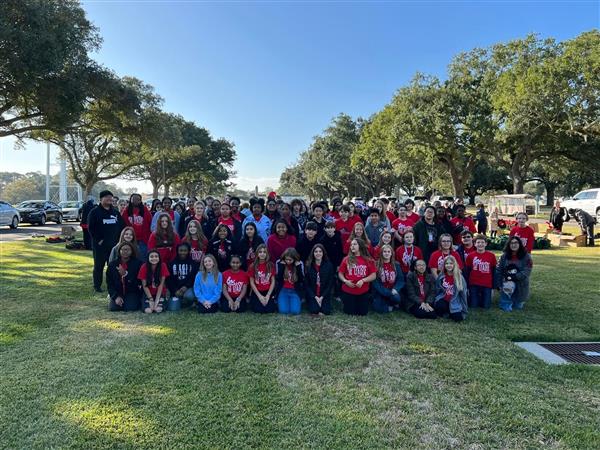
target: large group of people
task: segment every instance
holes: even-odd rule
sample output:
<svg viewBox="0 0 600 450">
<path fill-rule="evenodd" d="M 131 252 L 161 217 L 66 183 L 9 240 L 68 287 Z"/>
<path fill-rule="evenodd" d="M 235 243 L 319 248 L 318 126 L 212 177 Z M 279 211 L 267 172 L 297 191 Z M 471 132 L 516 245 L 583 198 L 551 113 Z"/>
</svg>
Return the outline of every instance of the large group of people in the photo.
<svg viewBox="0 0 600 450">
<path fill-rule="evenodd" d="M 491 308 L 494 288 L 499 290 L 499 307 L 505 311 L 522 309 L 528 298 L 534 236 L 525 213 L 517 214 L 517 222 L 499 259 L 486 249 L 489 218 L 481 204 L 475 217 L 471 217 L 460 199 L 452 204 L 423 204 L 417 209 L 413 200 L 398 202 L 382 198 L 369 207 L 361 202 L 344 202 L 340 199 L 307 203 L 299 198 L 287 203 L 272 192 L 267 199 L 253 198 L 246 204 L 235 197 L 195 199 L 174 203 L 171 198 L 155 199 L 148 209 L 139 194 L 132 194 L 129 199 L 116 201 L 110 191 L 102 191 L 98 206 L 89 205 L 83 225 L 93 251 L 93 284 L 96 291 L 101 293 L 105 267 L 110 310 L 159 313 L 168 309 L 195 308 L 199 313 L 238 312 L 300 314 L 304 306 L 313 315 L 330 315 L 335 301 L 341 301 L 343 312 L 352 315 L 365 315 L 370 311 L 385 313 L 402 310 L 420 319 L 447 317 L 455 321 L 465 320 L 469 308 Z"/>
</svg>

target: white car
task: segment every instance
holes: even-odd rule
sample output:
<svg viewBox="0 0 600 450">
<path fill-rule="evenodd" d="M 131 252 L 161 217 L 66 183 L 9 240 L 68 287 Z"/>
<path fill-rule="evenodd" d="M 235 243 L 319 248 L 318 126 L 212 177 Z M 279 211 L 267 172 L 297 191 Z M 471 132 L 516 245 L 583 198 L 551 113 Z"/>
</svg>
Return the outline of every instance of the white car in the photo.
<svg viewBox="0 0 600 450">
<path fill-rule="evenodd" d="M 0 226 L 4 226 L 8 225 L 12 229 L 16 229 L 21 221 L 20 214 L 13 206 L 6 202 L 0 200 Z"/>
<path fill-rule="evenodd" d="M 561 202 L 561 206 L 568 210 L 572 208 L 574 209 L 578 208 L 583 210 L 596 218 L 596 222 L 600 224 L 600 188 L 595 188 L 582 191 L 578 193 L 571 199 Z"/>
<path fill-rule="evenodd" d="M 68 220 L 79 221 L 80 219 L 80 210 L 83 205 L 83 202 L 75 201 L 64 201 L 59 203 L 59 205 L 62 209 L 62 214 L 63 220 L 68 221 Z"/>
</svg>

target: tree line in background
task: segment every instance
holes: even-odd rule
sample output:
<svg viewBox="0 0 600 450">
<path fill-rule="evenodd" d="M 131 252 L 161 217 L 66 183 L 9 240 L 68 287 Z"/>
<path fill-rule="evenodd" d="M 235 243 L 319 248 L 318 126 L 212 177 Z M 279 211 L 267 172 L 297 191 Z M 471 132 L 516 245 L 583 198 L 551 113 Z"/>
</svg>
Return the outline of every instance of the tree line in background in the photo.
<svg viewBox="0 0 600 450">
<path fill-rule="evenodd" d="M 151 86 L 133 77 L 119 77 L 90 58 L 89 53 L 100 48 L 101 40 L 98 30 L 87 19 L 78 1 L 62 0 L 5 0 L 0 3 L 0 136 L 16 136 L 19 140 L 32 139 L 56 144 L 68 162 L 72 179 L 83 188 L 85 195 L 89 194 L 98 183 L 118 177 L 151 181 L 155 198 L 161 186 L 166 196 L 171 190 L 183 195 L 201 195 L 222 191 L 227 187 L 236 155 L 233 144 L 227 140 L 213 138 L 209 131 L 182 117 L 162 110 L 163 100 Z"/>
<path fill-rule="evenodd" d="M 400 88 L 386 106 L 367 120 L 354 120 L 346 114 L 338 115 L 291 167 L 286 168 L 280 177 L 280 190 L 309 195 L 313 198 L 330 198 L 337 193 L 346 196 L 378 196 L 381 191 L 392 193 L 397 187 L 409 195 L 428 194 L 433 191 L 467 197 L 473 202 L 475 196 L 490 191 L 523 192 L 526 181 L 538 181 L 546 188 L 548 205 L 552 203 L 555 193 L 570 195 L 587 186 L 600 184 L 600 31 L 593 29 L 563 43 L 530 35 L 525 38 L 459 54 L 449 63 L 446 80 L 418 73 L 407 86 Z"/>
</svg>

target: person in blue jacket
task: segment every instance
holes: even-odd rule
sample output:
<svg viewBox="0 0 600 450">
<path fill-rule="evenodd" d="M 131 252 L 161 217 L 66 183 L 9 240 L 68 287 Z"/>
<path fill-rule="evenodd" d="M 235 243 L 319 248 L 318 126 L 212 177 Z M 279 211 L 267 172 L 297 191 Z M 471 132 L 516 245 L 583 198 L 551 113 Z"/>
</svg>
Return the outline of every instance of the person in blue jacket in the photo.
<svg viewBox="0 0 600 450">
<path fill-rule="evenodd" d="M 209 254 L 204 257 L 200 268 L 196 276 L 194 286 L 194 292 L 197 303 L 197 309 L 199 313 L 213 313 L 218 311 L 219 307 L 219 300 L 221 296 L 222 288 L 222 275 L 219 271 L 215 257 Z"/>
<path fill-rule="evenodd" d="M 272 224 L 271 220 L 265 215 L 263 214 L 264 210 L 264 204 L 261 200 L 257 200 L 253 199 L 251 202 L 251 206 L 252 214 L 245 218 L 242 224 L 243 231 L 248 223 L 254 223 L 256 226 L 258 234 L 266 243 L 269 235 L 270 235 Z"/>
<path fill-rule="evenodd" d="M 460 322 L 466 318 L 467 310 L 467 284 L 463 276 L 456 259 L 452 255 L 445 257 L 444 264 L 444 270 L 438 277 L 436 281 L 436 294 L 434 308 L 438 316 L 448 316 L 456 322 Z"/>
<path fill-rule="evenodd" d="M 403 274 L 399 263 L 395 262 L 394 256 L 394 252 L 391 246 L 386 244 L 382 246 L 379 258 L 377 262 L 377 276 L 373 283 L 373 310 L 380 313 L 388 313 L 400 307 L 401 301 L 401 291 L 405 283 Z"/>
</svg>

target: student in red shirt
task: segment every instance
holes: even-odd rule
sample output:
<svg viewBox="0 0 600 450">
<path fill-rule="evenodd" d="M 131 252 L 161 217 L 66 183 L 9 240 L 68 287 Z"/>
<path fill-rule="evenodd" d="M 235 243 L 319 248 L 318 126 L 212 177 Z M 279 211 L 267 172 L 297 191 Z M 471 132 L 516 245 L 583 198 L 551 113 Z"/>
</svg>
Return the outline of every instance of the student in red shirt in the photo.
<svg viewBox="0 0 600 450">
<path fill-rule="evenodd" d="M 149 314 L 153 312 L 160 313 L 163 311 L 165 298 L 167 293 L 165 280 L 170 275 L 166 264 L 162 262 L 160 253 L 156 250 L 150 250 L 148 254 L 147 261 L 141 267 L 138 274 L 138 278 L 142 283 L 142 287 L 144 295 L 143 308 L 144 312 Z"/>
<path fill-rule="evenodd" d="M 413 223 L 413 227 L 421 218 L 418 213 L 414 212 L 415 202 L 411 199 L 407 199 L 404 203 L 405 206 L 407 210 L 407 218 Z"/>
<path fill-rule="evenodd" d="M 276 308 L 275 299 L 273 294 L 275 287 L 275 265 L 270 260 L 266 244 L 260 244 L 256 250 L 256 259 L 250 267 L 248 271 L 251 289 L 250 304 L 253 311 L 257 313 L 274 313 Z"/>
<path fill-rule="evenodd" d="M 354 204 L 355 203 L 349 202 L 346 204 L 349 208 L 349 215 L 348 220 L 352 223 L 352 227 L 355 223 L 363 223 L 363 220 L 360 215 Z"/>
<path fill-rule="evenodd" d="M 350 241 L 350 253 L 343 259 L 339 269 L 338 276 L 342 283 L 342 297 L 344 313 L 351 315 L 367 315 L 369 306 L 369 294 L 370 283 L 376 279 L 376 267 L 368 252 L 365 240 L 355 238 Z"/>
<path fill-rule="evenodd" d="M 464 230 L 461 234 L 461 244 L 456 248 L 456 252 L 460 255 L 460 260 L 462 263 L 462 267 L 464 268 L 467 256 L 472 253 L 476 251 L 476 248 L 474 244 L 473 238 L 473 234 L 468 230 Z"/>
<path fill-rule="evenodd" d="M 446 233 L 445 233 L 440 236 L 438 243 L 438 251 L 433 252 L 429 260 L 429 267 L 433 276 L 437 278 L 439 274 L 443 272 L 444 263 L 444 259 L 449 256 L 453 256 L 457 261 L 460 271 L 463 267 L 460 256 L 457 252 L 452 249 L 452 236 Z"/>
<path fill-rule="evenodd" d="M 495 255 L 491 252 L 486 250 L 487 241 L 485 235 L 479 234 L 475 236 L 475 245 L 476 251 L 468 254 L 466 261 L 466 268 L 469 291 L 469 307 L 479 307 L 487 309 L 491 308 L 491 300 L 495 269 L 497 265 L 497 261 Z"/>
<path fill-rule="evenodd" d="M 350 207 L 347 205 L 342 205 L 339 212 L 340 217 L 335 220 L 335 225 L 336 231 L 339 231 L 342 241 L 345 242 L 350 236 L 353 227 L 356 222 L 349 220 L 350 214 Z"/>
<path fill-rule="evenodd" d="M 221 302 L 221 311 L 226 312 L 245 312 L 247 306 L 246 297 L 249 281 L 248 274 L 241 269 L 242 262 L 240 256 L 236 255 L 232 255 L 230 259 L 230 269 L 225 271 L 222 275 L 223 280 L 223 284 Z"/>
<path fill-rule="evenodd" d="M 407 207 L 400 203 L 398 210 L 398 218 L 392 222 L 392 228 L 394 231 L 396 240 L 399 242 L 402 242 L 403 236 L 408 230 L 412 230 L 414 223 L 412 220 L 407 217 Z"/>
<path fill-rule="evenodd" d="M 340 212 L 343 205 L 342 201 L 341 199 L 336 197 L 332 201 L 332 209 L 329 214 L 333 219 L 337 221 L 341 216 Z"/>
<path fill-rule="evenodd" d="M 535 235 L 534 231 L 531 227 L 527 225 L 528 215 L 523 212 L 519 212 L 516 216 L 517 225 L 512 228 L 509 235 L 510 237 L 514 236 L 519 237 L 522 242 L 528 253 L 532 252 L 535 239 Z"/>
<path fill-rule="evenodd" d="M 277 299 L 278 308 L 280 314 L 286 314 L 295 315 L 300 314 L 301 308 L 301 297 L 303 294 L 303 284 L 304 278 L 303 267 L 298 252 L 293 248 L 287 248 L 282 254 L 280 259 L 277 263 L 275 296 Z"/>
<path fill-rule="evenodd" d="M 390 245 L 394 251 L 394 242 L 393 238 L 394 236 L 392 232 L 388 231 L 384 231 L 380 234 L 378 245 L 373 248 L 373 260 L 378 261 L 381 254 L 381 250 L 384 245 Z"/>
<path fill-rule="evenodd" d="M 174 259 L 176 255 L 176 249 L 180 242 L 178 235 L 174 231 L 172 222 L 168 214 L 163 213 L 159 213 L 156 231 L 151 234 L 148 243 L 149 250 L 157 250 L 161 257 L 161 261 L 168 263 Z"/>
<path fill-rule="evenodd" d="M 476 233 L 476 228 L 473 219 L 470 217 L 465 216 L 466 209 L 464 205 L 460 204 L 456 206 L 456 216 L 451 219 L 450 222 L 453 228 L 453 237 L 455 245 L 461 245 L 461 235 L 462 231 L 467 230 L 474 234 Z"/>
<path fill-rule="evenodd" d="M 150 228 L 152 220 L 152 216 L 149 211 L 142 202 L 142 198 L 140 194 L 135 193 L 130 196 L 128 205 L 121 213 L 126 226 L 130 226 L 133 227 L 136 239 L 138 243 L 138 247 L 140 251 L 140 257 L 144 259 L 146 258 L 147 250 L 147 244 L 151 233 Z"/>
<path fill-rule="evenodd" d="M 293 234 L 289 234 L 289 225 L 282 219 L 278 219 L 275 224 L 275 232 L 268 237 L 267 242 L 267 246 L 270 257 L 273 261 L 277 262 L 285 251 L 289 248 L 295 248 L 296 244 L 296 238 Z"/>
<path fill-rule="evenodd" d="M 404 233 L 404 244 L 396 249 L 395 256 L 397 262 L 399 262 L 402 271 L 405 276 L 412 270 L 415 262 L 424 258 L 423 257 L 422 252 L 420 248 L 414 245 L 415 236 L 413 230 L 409 230 Z"/>
<path fill-rule="evenodd" d="M 351 241 L 354 239 L 358 239 L 363 241 L 368 252 L 372 256 L 373 252 L 373 248 L 371 243 L 368 238 L 365 232 L 365 228 L 362 222 L 357 222 L 353 227 L 353 229 L 349 237 L 346 241 L 343 241 L 343 255 L 349 255 Z"/>
<path fill-rule="evenodd" d="M 188 222 L 186 233 L 181 242 L 187 242 L 190 246 L 190 255 L 192 260 L 200 264 L 207 251 L 208 244 L 208 240 L 205 235 L 200 224 L 197 220 L 193 219 Z"/>
<path fill-rule="evenodd" d="M 241 223 L 232 217 L 231 212 L 231 207 L 228 203 L 223 202 L 220 207 L 220 215 L 217 220 L 217 225 L 223 224 L 227 226 L 230 230 L 234 247 L 238 244 L 241 238 L 242 234 L 242 228 Z"/>
</svg>

